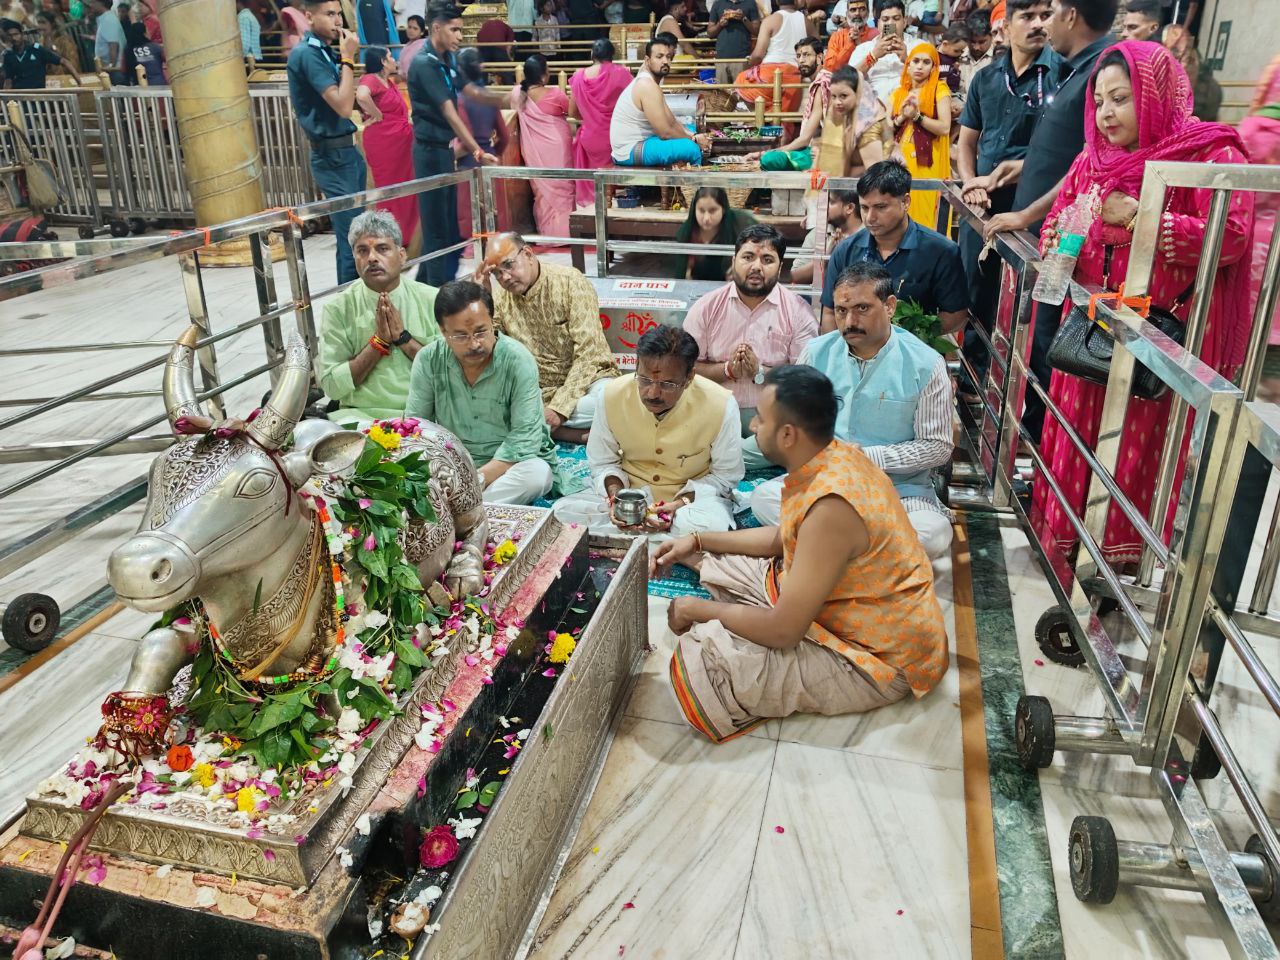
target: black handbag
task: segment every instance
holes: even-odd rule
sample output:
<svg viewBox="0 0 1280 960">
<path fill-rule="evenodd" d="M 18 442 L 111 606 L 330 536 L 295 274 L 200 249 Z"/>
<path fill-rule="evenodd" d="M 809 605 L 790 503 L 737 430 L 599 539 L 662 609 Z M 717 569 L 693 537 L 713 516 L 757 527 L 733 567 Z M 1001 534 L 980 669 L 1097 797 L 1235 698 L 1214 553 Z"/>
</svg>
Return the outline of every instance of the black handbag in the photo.
<svg viewBox="0 0 1280 960">
<path fill-rule="evenodd" d="M 1094 383 L 1106 385 L 1114 348 L 1114 337 L 1101 320 L 1091 319 L 1087 308 L 1074 304 L 1056 332 L 1048 350 L 1048 363 L 1052 368 Z M 1174 313 L 1194 291 L 1194 282 L 1174 302 L 1171 309 L 1152 306 L 1145 320 L 1179 345 L 1184 345 L 1186 326 Z M 1143 364 L 1136 362 L 1131 387 L 1132 395 L 1145 400 L 1158 400 L 1167 390 L 1167 386 Z M 1109 277 L 1112 248 L 1108 246 L 1105 253 L 1105 277 Z M 1103 282 L 1109 287 L 1109 278 Z"/>
</svg>

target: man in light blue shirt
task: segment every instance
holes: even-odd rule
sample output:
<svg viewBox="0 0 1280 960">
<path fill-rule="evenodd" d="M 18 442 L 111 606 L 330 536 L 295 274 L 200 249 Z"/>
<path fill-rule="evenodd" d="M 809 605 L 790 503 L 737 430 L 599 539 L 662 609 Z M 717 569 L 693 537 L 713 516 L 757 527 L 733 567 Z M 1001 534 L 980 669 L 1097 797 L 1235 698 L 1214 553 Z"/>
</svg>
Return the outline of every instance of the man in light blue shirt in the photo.
<svg viewBox="0 0 1280 960">
<path fill-rule="evenodd" d="M 945 556 L 952 539 L 951 515 L 936 497 L 933 472 L 950 460 L 954 448 L 952 432 L 953 393 L 944 358 L 913 334 L 890 323 L 896 305 L 889 269 L 878 263 L 858 260 L 834 281 L 836 329 L 807 343 L 800 361 L 822 371 L 832 382 L 840 402 L 835 429 L 837 438 L 860 445 L 862 452 L 891 478 L 911 523 L 931 560 Z M 759 485 L 752 495 L 752 509 L 763 525 L 776 524 L 780 515 L 783 478 Z"/>
<path fill-rule="evenodd" d="M 250 0 L 237 0 L 238 8 L 237 18 L 242 44 L 243 55 L 260 62 L 263 58 L 261 46 L 261 24 L 251 8 Z"/>
<path fill-rule="evenodd" d="M 94 53 L 115 84 L 124 83 L 123 63 L 126 46 L 126 37 L 121 23 L 112 8 L 110 0 L 92 0 L 92 9 L 96 15 Z"/>
</svg>

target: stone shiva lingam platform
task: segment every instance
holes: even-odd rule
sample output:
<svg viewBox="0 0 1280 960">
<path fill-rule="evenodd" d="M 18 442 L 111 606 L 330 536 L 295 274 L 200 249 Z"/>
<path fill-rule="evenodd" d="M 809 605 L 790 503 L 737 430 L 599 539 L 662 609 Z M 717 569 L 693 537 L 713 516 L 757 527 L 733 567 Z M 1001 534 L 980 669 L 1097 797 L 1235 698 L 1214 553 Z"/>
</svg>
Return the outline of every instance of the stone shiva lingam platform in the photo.
<svg viewBox="0 0 1280 960">
<path fill-rule="evenodd" d="M 122 960 L 153 958 L 364 957 L 376 954 L 454 957 L 513 956 L 539 908 L 647 641 L 643 544 L 589 552 L 585 530 L 560 525 L 545 509 L 483 505 L 475 469 L 461 443 L 433 424 L 408 420 L 376 423 L 363 433 L 301 417 L 311 360 L 295 338 L 272 401 L 249 420 L 212 422 L 197 401 L 192 376 L 194 336 L 176 343 L 165 369 L 164 398 L 177 441 L 154 462 L 143 527 L 111 556 L 108 577 L 122 600 L 159 618 L 140 641 L 124 689 L 107 694 L 102 728 L 64 769 L 34 788 L 24 816 L 0 837 L 0 936 L 48 945 L 69 936 L 83 949 L 111 951 Z"/>
</svg>

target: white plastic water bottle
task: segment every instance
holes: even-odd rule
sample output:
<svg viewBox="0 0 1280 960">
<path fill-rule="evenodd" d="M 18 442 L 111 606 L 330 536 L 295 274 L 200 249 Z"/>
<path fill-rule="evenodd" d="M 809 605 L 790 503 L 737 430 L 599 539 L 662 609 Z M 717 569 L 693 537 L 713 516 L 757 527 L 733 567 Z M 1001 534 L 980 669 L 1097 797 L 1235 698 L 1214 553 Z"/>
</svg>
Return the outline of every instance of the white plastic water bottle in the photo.
<svg viewBox="0 0 1280 960">
<path fill-rule="evenodd" d="M 1052 305 L 1061 305 L 1065 299 L 1084 240 L 1092 221 L 1091 204 L 1088 196 L 1081 195 L 1059 217 L 1056 227 L 1056 247 L 1044 259 L 1033 292 L 1033 299 L 1039 302 Z"/>
</svg>

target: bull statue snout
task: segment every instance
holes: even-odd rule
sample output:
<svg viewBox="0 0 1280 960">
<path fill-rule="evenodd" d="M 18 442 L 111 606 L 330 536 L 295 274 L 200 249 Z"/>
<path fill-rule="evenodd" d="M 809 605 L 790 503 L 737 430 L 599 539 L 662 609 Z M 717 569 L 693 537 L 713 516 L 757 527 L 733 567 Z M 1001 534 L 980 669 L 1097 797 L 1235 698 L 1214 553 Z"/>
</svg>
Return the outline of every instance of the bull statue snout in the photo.
<svg viewBox="0 0 1280 960">
<path fill-rule="evenodd" d="M 160 532 L 137 534 L 113 551 L 108 560 L 108 581 L 120 599 L 130 606 L 144 612 L 161 612 L 191 597 L 199 577 L 199 562 L 186 546 Z"/>
</svg>

